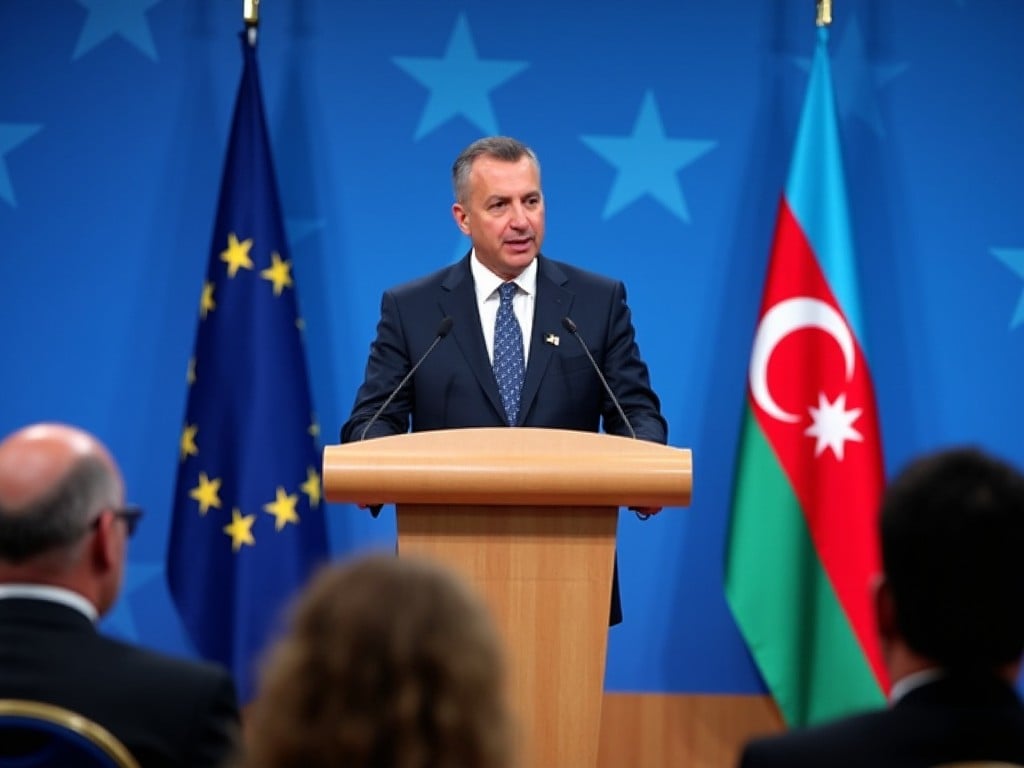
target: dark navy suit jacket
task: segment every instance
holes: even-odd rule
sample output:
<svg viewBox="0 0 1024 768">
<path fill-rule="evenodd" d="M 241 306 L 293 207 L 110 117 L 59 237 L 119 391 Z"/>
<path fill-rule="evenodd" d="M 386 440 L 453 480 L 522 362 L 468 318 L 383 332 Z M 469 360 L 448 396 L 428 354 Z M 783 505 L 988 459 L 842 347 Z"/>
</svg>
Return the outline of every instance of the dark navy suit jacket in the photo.
<svg viewBox="0 0 1024 768">
<path fill-rule="evenodd" d="M 383 297 L 377 336 L 372 344 L 364 381 L 357 393 L 351 417 L 341 429 L 341 442 L 358 441 L 371 417 L 434 340 L 443 317 L 451 317 L 454 326 L 365 436 L 369 437 L 448 428 L 504 426 L 504 412 L 482 332 L 468 255 L 457 263 L 425 277 L 387 291 Z M 666 443 L 667 429 L 658 398 L 651 388 L 647 367 L 639 355 L 623 283 L 539 256 L 532 337 L 517 426 L 599 431 L 602 425 L 607 433 L 628 436 L 628 432 L 578 341 L 563 327 L 562 318 L 571 317 L 640 439 Z"/>
<path fill-rule="evenodd" d="M 861 768 L 927 768 L 957 761 L 994 761 L 1024 765 L 1024 707 L 1011 685 L 994 678 L 972 678 L 948 677 L 932 682 L 910 691 L 891 708 L 844 719 L 828 724 L 754 741 L 745 748 L 740 761 L 741 768 Z"/>
<path fill-rule="evenodd" d="M 89 619 L 75 609 L 50 601 L 25 598 L 0 598 L 0 697 L 36 700 L 70 709 L 98 723 L 120 739 L 144 768 L 204 768 L 224 765 L 236 746 L 239 716 L 233 682 L 225 670 L 210 664 L 180 660 L 124 643 L 100 634 Z"/>
</svg>

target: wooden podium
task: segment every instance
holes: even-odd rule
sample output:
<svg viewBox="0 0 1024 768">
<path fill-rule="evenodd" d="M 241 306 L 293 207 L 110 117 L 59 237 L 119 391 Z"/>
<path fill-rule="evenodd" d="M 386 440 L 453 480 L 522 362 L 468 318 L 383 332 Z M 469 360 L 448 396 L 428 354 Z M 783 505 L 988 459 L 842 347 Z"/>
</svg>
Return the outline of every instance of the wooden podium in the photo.
<svg viewBox="0 0 1024 768">
<path fill-rule="evenodd" d="M 396 503 L 399 554 L 416 553 L 444 562 L 472 582 L 490 607 L 506 642 L 511 703 L 522 734 L 518 764 L 526 768 L 594 768 L 597 764 L 612 574 L 619 507 L 679 507 L 689 503 L 692 477 L 691 451 L 627 438 L 585 432 L 523 428 L 476 428 L 413 433 L 327 447 L 324 451 L 323 478 L 325 498 L 333 502 Z"/>
</svg>

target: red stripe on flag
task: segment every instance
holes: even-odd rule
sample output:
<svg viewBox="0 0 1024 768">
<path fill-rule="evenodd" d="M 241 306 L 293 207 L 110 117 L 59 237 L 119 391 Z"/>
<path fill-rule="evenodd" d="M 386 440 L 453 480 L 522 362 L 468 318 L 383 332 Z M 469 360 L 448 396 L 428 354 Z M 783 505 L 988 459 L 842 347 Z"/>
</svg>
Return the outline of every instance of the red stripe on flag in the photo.
<svg viewBox="0 0 1024 768">
<path fill-rule="evenodd" d="M 807 239 L 784 198 L 780 207 L 748 383 L 748 394 L 754 414 L 792 485 L 823 566 L 883 691 L 889 688 L 880 648 L 870 593 L 871 579 L 881 570 L 877 539 L 877 514 L 884 483 L 881 444 L 875 399 L 867 360 L 824 275 Z"/>
</svg>

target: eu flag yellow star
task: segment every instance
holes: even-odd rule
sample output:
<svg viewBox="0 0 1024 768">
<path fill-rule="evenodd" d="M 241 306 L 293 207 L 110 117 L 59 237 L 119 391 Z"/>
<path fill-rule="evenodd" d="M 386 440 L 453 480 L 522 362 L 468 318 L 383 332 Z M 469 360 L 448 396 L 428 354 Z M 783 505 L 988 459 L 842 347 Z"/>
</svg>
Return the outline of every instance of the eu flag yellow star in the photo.
<svg viewBox="0 0 1024 768">
<path fill-rule="evenodd" d="M 236 508 L 232 510 L 232 522 L 223 528 L 224 533 L 231 537 L 232 541 L 232 550 L 237 553 L 243 545 L 254 546 L 255 540 L 251 530 L 255 520 L 255 515 L 242 515 L 240 509 Z"/>
<path fill-rule="evenodd" d="M 273 291 L 275 296 L 280 296 L 284 288 L 288 287 L 292 287 L 293 283 L 290 271 L 290 262 L 286 260 L 282 260 L 277 252 L 273 252 L 271 256 L 272 260 L 272 266 L 265 269 L 260 272 L 260 276 L 273 284 Z"/>
<path fill-rule="evenodd" d="M 310 505 L 313 508 L 318 507 L 321 497 L 321 487 L 320 476 L 313 467 L 307 467 L 307 478 L 304 483 L 300 485 L 300 489 L 308 496 Z"/>
<path fill-rule="evenodd" d="M 219 509 L 221 506 L 221 501 L 219 497 L 219 492 L 222 480 L 218 478 L 210 480 L 205 472 L 199 472 L 199 485 L 190 490 L 189 496 L 199 503 L 199 510 L 200 514 L 205 516 L 208 511 L 211 507 Z"/>
<path fill-rule="evenodd" d="M 198 430 L 198 425 L 192 425 L 186 424 L 183 430 L 180 440 L 180 457 L 183 462 L 189 456 L 198 455 L 198 448 L 195 441 Z"/>
<path fill-rule="evenodd" d="M 201 319 L 205 320 L 209 312 L 216 308 L 216 304 L 213 297 L 214 288 L 214 284 L 210 282 L 205 282 L 203 288 L 200 304 L 200 315 Z"/>
<path fill-rule="evenodd" d="M 299 520 L 296 508 L 298 501 L 298 496 L 288 494 L 283 487 L 278 486 L 276 492 L 276 500 L 263 506 L 263 509 L 267 512 L 275 517 L 275 528 L 278 532 L 283 529 L 285 525 L 289 523 L 298 524 Z"/>
<path fill-rule="evenodd" d="M 250 238 L 240 242 L 234 233 L 229 233 L 228 238 L 228 248 L 220 253 L 220 259 L 228 265 L 228 277 L 235 278 L 239 268 L 252 269 L 254 266 L 249 253 L 254 241 Z"/>
</svg>

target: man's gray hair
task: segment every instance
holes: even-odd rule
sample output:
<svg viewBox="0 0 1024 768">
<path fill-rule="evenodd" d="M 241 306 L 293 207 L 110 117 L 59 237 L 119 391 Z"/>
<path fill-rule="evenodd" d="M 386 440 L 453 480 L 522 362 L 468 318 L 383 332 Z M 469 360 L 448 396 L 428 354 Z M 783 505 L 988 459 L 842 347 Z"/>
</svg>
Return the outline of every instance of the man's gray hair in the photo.
<svg viewBox="0 0 1024 768">
<path fill-rule="evenodd" d="M 465 205 L 470 173 L 474 162 L 480 156 L 486 156 L 509 162 L 516 162 L 525 156 L 531 160 L 540 176 L 540 164 L 537 156 L 531 148 L 514 138 L 503 136 L 493 136 L 477 140 L 462 151 L 453 164 L 452 173 L 453 192 L 456 200 Z"/>
<path fill-rule="evenodd" d="M 103 508 L 117 505 L 120 490 L 118 481 L 108 465 L 96 457 L 86 457 L 75 464 L 65 478 L 49 493 L 42 498 L 20 508 L 8 507 L 0 504 L 0 560 L 19 563 L 39 555 L 69 546 L 83 536 L 91 522 L 91 517 Z"/>
</svg>

